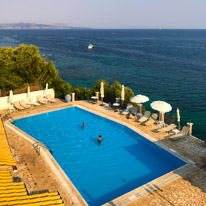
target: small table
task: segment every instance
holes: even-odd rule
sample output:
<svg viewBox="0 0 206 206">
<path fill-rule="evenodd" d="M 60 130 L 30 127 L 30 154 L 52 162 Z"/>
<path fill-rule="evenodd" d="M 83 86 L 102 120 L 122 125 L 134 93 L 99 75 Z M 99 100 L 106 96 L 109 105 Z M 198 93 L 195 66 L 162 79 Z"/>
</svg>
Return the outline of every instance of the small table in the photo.
<svg viewBox="0 0 206 206">
<path fill-rule="evenodd" d="M 178 134 L 180 131 L 178 129 L 174 129 L 171 131 L 175 134 Z"/>
<path fill-rule="evenodd" d="M 97 97 L 96 96 L 93 96 L 91 97 L 92 103 L 97 103 Z"/>
<path fill-rule="evenodd" d="M 117 112 L 118 110 L 117 106 L 118 107 L 121 105 L 118 103 L 113 103 L 113 105 L 115 108 L 115 110 L 113 111 Z"/>
</svg>

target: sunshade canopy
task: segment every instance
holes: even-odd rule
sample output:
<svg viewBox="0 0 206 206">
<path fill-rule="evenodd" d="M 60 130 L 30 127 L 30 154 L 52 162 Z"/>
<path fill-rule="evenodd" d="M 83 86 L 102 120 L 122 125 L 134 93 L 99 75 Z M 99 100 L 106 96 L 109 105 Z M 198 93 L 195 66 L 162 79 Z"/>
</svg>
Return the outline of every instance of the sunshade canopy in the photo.
<svg viewBox="0 0 206 206">
<path fill-rule="evenodd" d="M 101 82 L 100 87 L 100 92 L 101 98 L 104 98 L 104 84 L 105 83 Z"/>
<path fill-rule="evenodd" d="M 122 85 L 121 92 L 121 100 L 124 101 L 125 100 L 125 96 L 124 85 Z"/>
<path fill-rule="evenodd" d="M 160 112 L 164 112 L 163 113 L 171 111 L 172 109 L 171 105 L 166 102 L 162 101 L 155 101 L 150 104 L 151 108 Z"/>
<path fill-rule="evenodd" d="M 130 101 L 133 103 L 138 103 L 138 104 L 147 102 L 148 100 L 149 102 L 149 98 L 146 96 L 140 94 L 138 95 L 137 95 L 131 98 Z"/>
</svg>

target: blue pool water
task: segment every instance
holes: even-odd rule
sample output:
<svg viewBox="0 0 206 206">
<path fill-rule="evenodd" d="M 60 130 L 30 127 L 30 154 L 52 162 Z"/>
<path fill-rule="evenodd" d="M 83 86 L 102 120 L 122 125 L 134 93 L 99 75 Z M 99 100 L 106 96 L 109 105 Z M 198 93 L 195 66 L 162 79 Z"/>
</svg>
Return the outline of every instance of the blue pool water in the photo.
<svg viewBox="0 0 206 206">
<path fill-rule="evenodd" d="M 47 143 L 52 150 L 54 157 L 73 183 L 78 190 L 90 206 L 95 206 L 103 204 L 140 186 L 173 170 L 186 164 L 186 163 L 172 155 L 166 151 L 125 126 L 97 115 L 76 107 L 72 107 L 64 109 L 24 118 L 13 121 L 13 124 L 36 139 Z M 97 139 L 100 134 L 104 140 L 99 147 L 97 143 Z M 84 121 L 86 125 L 82 130 L 81 126 Z"/>
</svg>

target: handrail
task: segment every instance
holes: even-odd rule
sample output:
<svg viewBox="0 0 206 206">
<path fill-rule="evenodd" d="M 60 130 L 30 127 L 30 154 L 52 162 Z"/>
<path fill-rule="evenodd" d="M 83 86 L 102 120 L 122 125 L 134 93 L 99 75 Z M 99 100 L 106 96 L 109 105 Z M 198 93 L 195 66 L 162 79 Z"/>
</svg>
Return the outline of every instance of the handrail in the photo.
<svg viewBox="0 0 206 206">
<path fill-rule="evenodd" d="M 36 151 L 38 154 L 39 156 L 40 154 L 40 148 L 43 147 L 47 149 L 51 154 L 52 155 L 53 155 L 53 151 L 51 149 L 48 145 L 49 144 L 44 143 L 46 142 L 42 142 L 36 141 L 38 142 L 33 143 L 33 146 Z"/>
</svg>

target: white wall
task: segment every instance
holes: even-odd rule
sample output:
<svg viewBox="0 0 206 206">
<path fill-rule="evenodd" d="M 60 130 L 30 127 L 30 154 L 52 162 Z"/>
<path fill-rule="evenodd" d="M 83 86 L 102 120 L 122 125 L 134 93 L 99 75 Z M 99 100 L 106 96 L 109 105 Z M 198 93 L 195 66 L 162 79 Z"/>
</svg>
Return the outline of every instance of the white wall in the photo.
<svg viewBox="0 0 206 206">
<path fill-rule="evenodd" d="M 12 97 L 13 102 L 14 102 L 18 101 L 23 100 L 27 103 L 30 101 L 31 102 L 36 102 L 36 99 L 38 95 L 43 95 L 41 96 L 45 97 L 45 90 L 40 90 L 38 91 L 30 92 L 30 96 L 28 99 L 28 94 L 26 93 L 19 94 L 13 95 L 13 99 Z M 9 96 L 5 96 L 7 97 L 0 97 L 0 110 L 7 109 L 13 105 L 10 105 L 9 100 Z M 54 99 L 55 95 L 55 94 L 53 89 L 48 89 L 47 92 L 47 94 L 51 94 Z"/>
</svg>

